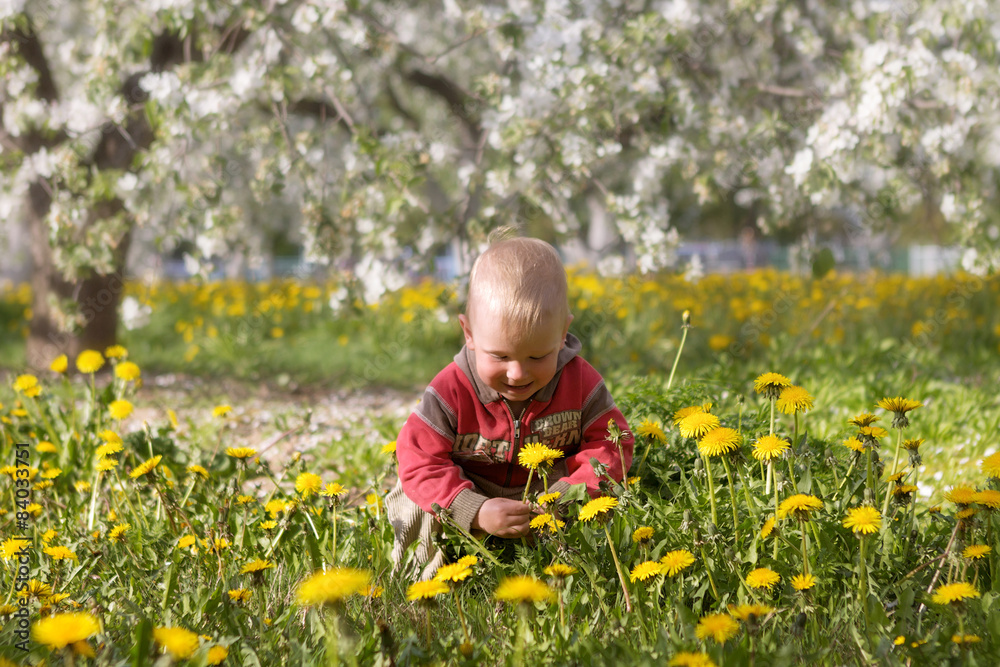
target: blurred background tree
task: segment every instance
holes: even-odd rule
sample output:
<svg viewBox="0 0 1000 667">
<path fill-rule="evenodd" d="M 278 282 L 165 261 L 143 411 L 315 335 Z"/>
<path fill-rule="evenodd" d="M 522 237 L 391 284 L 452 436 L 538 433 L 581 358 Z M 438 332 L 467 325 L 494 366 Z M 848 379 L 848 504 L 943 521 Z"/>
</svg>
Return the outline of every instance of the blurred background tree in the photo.
<svg viewBox="0 0 1000 667">
<path fill-rule="evenodd" d="M 1000 16 L 991 2 L 960 0 L 885 2 L 622 0 L 395 1 L 11 0 L 0 5 L 0 105 L 0 218 L 30 230 L 34 297 L 27 361 L 41 366 L 57 354 L 113 342 L 122 277 L 131 244 L 180 254 L 192 272 L 208 273 L 212 259 L 225 258 L 233 272 L 267 254 L 276 239 L 300 244 L 307 260 L 351 270 L 364 297 L 373 300 L 449 246 L 461 274 L 491 228 L 513 221 L 608 269 L 651 271 L 672 267 L 679 234 L 769 234 L 814 246 L 829 238 L 864 245 L 877 235 L 923 234 L 967 247 L 965 268 L 986 270 L 998 265 L 997 177 L 1000 149 L 997 45 Z"/>
</svg>

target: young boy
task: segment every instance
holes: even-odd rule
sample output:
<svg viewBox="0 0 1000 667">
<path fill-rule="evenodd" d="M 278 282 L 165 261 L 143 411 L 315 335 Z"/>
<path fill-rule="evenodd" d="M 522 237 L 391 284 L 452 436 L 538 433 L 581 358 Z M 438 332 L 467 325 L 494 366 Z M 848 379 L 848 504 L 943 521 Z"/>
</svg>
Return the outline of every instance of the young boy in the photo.
<svg viewBox="0 0 1000 667">
<path fill-rule="evenodd" d="M 585 484 L 590 496 L 600 495 L 591 457 L 606 465 L 611 476 L 620 481 L 624 473 L 617 446 L 608 439 L 608 422 L 613 419 L 621 431 L 625 469 L 632 463 L 633 439 L 600 374 L 578 355 L 582 343 L 567 330 L 573 318 L 569 311 L 565 270 L 553 246 L 537 239 L 513 238 L 493 243 L 476 261 L 471 272 L 466 314 L 458 316 L 467 344 L 431 382 L 415 412 L 411 414 L 397 438 L 399 481 L 386 500 L 387 512 L 396 534 L 392 558 L 398 568 L 410 544 L 418 542 L 415 558 L 423 568 L 422 578 L 430 578 L 444 560 L 430 540 L 436 525 L 432 505 L 449 509 L 451 519 L 466 530 L 480 530 L 505 539 L 527 535 L 533 508 L 522 501 L 529 471 L 518 463 L 518 451 L 527 444 L 540 443 L 565 452 L 549 474 L 548 492 L 564 492 L 573 484 Z M 530 490 L 541 493 L 543 481 L 534 475 Z"/>
</svg>

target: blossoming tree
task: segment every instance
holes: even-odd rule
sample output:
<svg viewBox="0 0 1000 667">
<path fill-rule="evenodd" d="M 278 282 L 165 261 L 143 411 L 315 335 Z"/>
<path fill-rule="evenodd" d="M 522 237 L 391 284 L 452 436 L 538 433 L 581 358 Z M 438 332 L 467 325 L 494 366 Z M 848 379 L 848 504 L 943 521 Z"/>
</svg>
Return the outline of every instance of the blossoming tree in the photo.
<svg viewBox="0 0 1000 667">
<path fill-rule="evenodd" d="M 214 255 L 259 251 L 259 230 L 298 226 L 309 259 L 352 264 L 370 297 L 393 285 L 436 244 L 452 241 L 466 257 L 490 227 L 509 220 L 544 221 L 566 238 L 585 238 L 603 220 L 615 230 L 611 250 L 627 248 L 636 267 L 648 271 L 669 265 L 676 236 L 670 217 L 700 206 L 723 205 L 766 232 L 808 217 L 840 217 L 858 237 L 922 205 L 956 225 L 970 267 L 998 264 L 998 230 L 990 218 L 1000 161 L 997 48 L 1000 17 L 985 0 L 858 0 L 847 6 L 817 2 L 718 0 L 540 0 L 405 2 L 398 0 L 141 0 L 8 0 L 0 2 L 2 97 L 0 215 L 30 225 L 35 276 L 29 359 L 40 364 L 74 341 L 58 332 L 75 331 L 84 345 L 98 346 L 112 339 L 125 252 L 136 229 L 166 248 L 192 240 L 191 266 Z"/>
</svg>

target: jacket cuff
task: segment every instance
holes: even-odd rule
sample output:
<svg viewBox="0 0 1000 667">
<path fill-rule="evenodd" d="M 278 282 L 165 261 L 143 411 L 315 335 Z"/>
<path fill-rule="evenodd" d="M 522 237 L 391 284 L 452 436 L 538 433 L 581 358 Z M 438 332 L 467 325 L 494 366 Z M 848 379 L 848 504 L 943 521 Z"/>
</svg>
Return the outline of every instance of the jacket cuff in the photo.
<svg viewBox="0 0 1000 667">
<path fill-rule="evenodd" d="M 471 530 L 471 526 L 481 507 L 489 497 L 475 492 L 470 489 L 462 489 L 455 497 L 450 504 L 451 516 L 454 521 L 461 527 L 466 530 Z"/>
</svg>

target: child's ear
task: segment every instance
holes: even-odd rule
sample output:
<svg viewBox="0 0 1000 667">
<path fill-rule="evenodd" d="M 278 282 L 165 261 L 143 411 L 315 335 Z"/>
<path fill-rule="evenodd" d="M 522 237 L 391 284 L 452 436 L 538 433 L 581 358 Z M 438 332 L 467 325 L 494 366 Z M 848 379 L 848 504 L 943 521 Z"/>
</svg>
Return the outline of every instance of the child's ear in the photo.
<svg viewBox="0 0 1000 667">
<path fill-rule="evenodd" d="M 568 314 L 560 348 L 562 350 L 565 346 L 566 342 L 566 337 L 568 334 L 570 324 L 574 318 L 574 314 Z"/>
<path fill-rule="evenodd" d="M 466 345 L 468 349 L 473 350 L 475 349 L 472 335 L 471 324 L 468 318 L 465 314 L 459 314 L 458 318 L 463 331 Z"/>
</svg>

